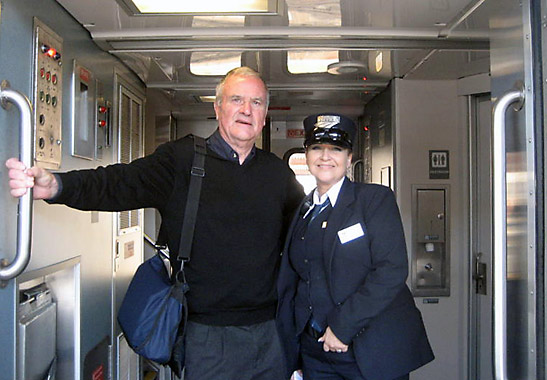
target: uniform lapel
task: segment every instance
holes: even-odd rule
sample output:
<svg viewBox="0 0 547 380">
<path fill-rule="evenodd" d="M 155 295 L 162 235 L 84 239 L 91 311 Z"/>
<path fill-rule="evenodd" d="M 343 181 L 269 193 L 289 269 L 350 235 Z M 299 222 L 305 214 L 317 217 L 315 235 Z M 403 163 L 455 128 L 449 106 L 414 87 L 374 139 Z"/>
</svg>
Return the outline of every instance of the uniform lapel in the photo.
<svg viewBox="0 0 547 380">
<path fill-rule="evenodd" d="M 335 249 L 339 241 L 338 238 L 337 233 L 345 222 L 351 215 L 352 211 L 351 208 L 355 201 L 354 184 L 346 178 L 342 186 L 335 206 L 332 210 L 329 216 L 323 242 L 324 261 L 327 274 L 327 276 L 330 276 L 330 270 Z"/>
<path fill-rule="evenodd" d="M 283 252 L 286 253 L 288 252 L 288 248 L 290 244 L 295 227 L 298 221 L 303 215 L 302 210 L 306 202 L 313 204 L 313 191 L 305 196 L 298 208 L 298 212 L 294 215 L 290 223 L 286 236 Z"/>
</svg>

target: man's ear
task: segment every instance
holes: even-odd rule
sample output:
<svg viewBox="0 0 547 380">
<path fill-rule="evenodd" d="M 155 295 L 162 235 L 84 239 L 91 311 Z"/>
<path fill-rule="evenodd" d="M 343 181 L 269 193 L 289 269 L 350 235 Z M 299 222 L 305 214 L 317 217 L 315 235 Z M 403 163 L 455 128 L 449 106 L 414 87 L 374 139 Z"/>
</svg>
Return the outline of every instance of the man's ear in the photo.
<svg viewBox="0 0 547 380">
<path fill-rule="evenodd" d="M 219 119 L 218 114 L 219 110 L 218 112 L 218 106 L 216 100 L 213 104 L 215 113 L 216 120 L 218 120 Z"/>
</svg>

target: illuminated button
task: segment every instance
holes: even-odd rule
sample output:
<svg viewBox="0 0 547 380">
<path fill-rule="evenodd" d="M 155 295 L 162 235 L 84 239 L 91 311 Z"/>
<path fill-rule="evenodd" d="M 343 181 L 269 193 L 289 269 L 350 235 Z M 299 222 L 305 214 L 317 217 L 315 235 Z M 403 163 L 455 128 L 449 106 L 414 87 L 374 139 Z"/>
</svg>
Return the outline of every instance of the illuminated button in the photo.
<svg viewBox="0 0 547 380">
<path fill-rule="evenodd" d="M 57 75 L 55 74 L 53 74 L 51 80 L 53 84 L 57 84 Z"/>
<path fill-rule="evenodd" d="M 101 113 L 105 113 L 107 112 L 107 108 L 103 106 L 99 106 L 98 108 L 98 112 Z"/>
<path fill-rule="evenodd" d="M 45 70 L 44 68 L 40 68 L 40 77 L 43 78 L 44 78 L 45 74 Z"/>
<path fill-rule="evenodd" d="M 46 81 L 47 81 L 49 82 L 51 78 L 51 74 L 48 70 L 48 72 L 46 72 L 45 77 Z"/>
<path fill-rule="evenodd" d="M 57 103 L 57 97 L 55 96 L 53 96 L 51 100 L 53 107 L 56 107 Z"/>
<path fill-rule="evenodd" d="M 55 56 L 59 53 L 57 53 L 56 49 L 52 48 L 49 48 L 46 53 L 50 57 L 55 59 Z"/>
<path fill-rule="evenodd" d="M 106 121 L 104 120 L 100 120 L 98 124 L 99 124 L 99 127 L 105 127 L 106 125 Z"/>
</svg>

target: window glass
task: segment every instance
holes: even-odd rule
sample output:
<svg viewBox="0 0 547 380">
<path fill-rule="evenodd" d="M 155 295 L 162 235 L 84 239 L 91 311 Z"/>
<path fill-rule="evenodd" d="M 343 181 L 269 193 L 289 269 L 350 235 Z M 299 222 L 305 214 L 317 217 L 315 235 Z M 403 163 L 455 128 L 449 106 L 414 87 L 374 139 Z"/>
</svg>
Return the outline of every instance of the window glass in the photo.
<svg viewBox="0 0 547 380">
<path fill-rule="evenodd" d="M 241 66 L 241 59 L 242 53 L 238 52 L 193 52 L 191 55 L 190 72 L 195 75 L 223 75 L 232 69 Z"/>
<path fill-rule="evenodd" d="M 306 163 L 305 153 L 297 152 L 290 155 L 288 161 L 289 166 L 294 172 L 298 181 L 304 188 L 305 193 L 307 194 L 313 190 L 316 186 L 316 181 L 312 174 L 310 173 Z"/>
<path fill-rule="evenodd" d="M 289 20 L 289 26 L 312 26 L 323 27 L 327 26 L 332 27 L 338 27 L 342 26 L 341 17 L 340 4 L 340 0 L 286 0 Z"/>
<path fill-rule="evenodd" d="M 245 16 L 194 16 L 192 20 L 192 27 L 243 27 L 245 20 Z"/>
</svg>

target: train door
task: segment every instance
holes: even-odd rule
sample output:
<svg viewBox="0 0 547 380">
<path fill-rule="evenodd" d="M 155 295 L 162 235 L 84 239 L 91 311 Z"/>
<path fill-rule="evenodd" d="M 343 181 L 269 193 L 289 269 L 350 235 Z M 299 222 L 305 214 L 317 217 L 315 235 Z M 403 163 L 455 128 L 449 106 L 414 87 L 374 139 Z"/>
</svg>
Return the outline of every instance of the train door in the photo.
<svg viewBox="0 0 547 380">
<path fill-rule="evenodd" d="M 470 175 L 470 247 L 471 259 L 470 278 L 472 282 L 470 288 L 469 353 L 469 367 L 468 371 L 470 379 L 492 379 L 491 347 L 492 331 L 492 278 L 491 274 L 492 262 L 491 248 L 492 244 L 492 191 L 491 187 L 492 169 L 492 149 L 491 116 L 492 103 L 490 94 L 484 94 L 479 96 L 474 96 L 469 99 L 470 119 L 470 163 L 469 167 Z"/>
<path fill-rule="evenodd" d="M 492 342 L 494 375 L 495 379 L 543 379 L 545 370 L 544 345 L 543 266 L 543 220 L 542 135 L 542 87 L 545 76 L 541 71 L 541 31 L 544 27 L 544 2 L 502 0 L 489 5 L 491 12 L 490 23 L 491 41 L 490 46 L 492 98 L 495 102 L 493 110 L 493 245 L 492 249 L 493 259 L 493 338 Z"/>
</svg>

